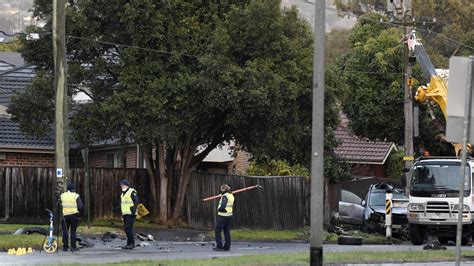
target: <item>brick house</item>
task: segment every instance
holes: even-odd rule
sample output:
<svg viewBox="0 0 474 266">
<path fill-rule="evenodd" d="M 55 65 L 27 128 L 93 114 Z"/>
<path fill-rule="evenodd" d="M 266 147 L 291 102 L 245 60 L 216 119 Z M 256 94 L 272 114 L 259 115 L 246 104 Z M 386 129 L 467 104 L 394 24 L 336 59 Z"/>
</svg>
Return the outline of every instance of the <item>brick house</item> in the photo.
<svg viewBox="0 0 474 266">
<path fill-rule="evenodd" d="M 35 75 L 35 66 L 27 65 L 19 53 L 0 53 L 0 166 L 26 166 L 55 167 L 54 133 L 44 138 L 34 138 L 24 135 L 20 130 L 18 124 L 11 120 L 9 115 L 6 111 L 11 102 L 11 97 L 14 92 L 23 89 L 30 84 Z M 122 144 L 112 140 L 95 143 L 90 149 L 89 156 L 89 164 L 91 168 L 145 168 L 145 162 L 142 149 L 134 143 Z M 225 152 L 217 148 L 205 158 L 199 170 L 226 174 L 233 173 L 237 174 L 245 173 L 248 166 L 249 155 L 243 152 L 238 152 L 232 157 L 228 148 Z M 84 167 L 81 151 L 75 144 L 70 143 L 70 167 Z"/>
<path fill-rule="evenodd" d="M 365 138 L 359 138 L 352 133 L 348 127 L 348 120 L 346 116 L 341 114 L 340 117 L 341 121 L 335 133 L 336 137 L 341 143 L 336 150 L 336 154 L 345 159 L 350 164 L 350 174 L 355 177 L 369 177 L 386 178 L 386 165 L 387 159 L 391 153 L 397 150 L 397 148 L 394 143 L 381 141 L 371 141 Z"/>
<path fill-rule="evenodd" d="M 20 130 L 17 123 L 11 121 L 10 116 L 6 111 L 11 102 L 11 97 L 12 93 L 19 89 L 22 89 L 29 85 L 34 75 L 34 67 L 26 66 L 22 57 L 17 53 L 0 53 L 0 166 L 46 166 L 50 167 L 54 166 L 54 140 L 51 136 L 43 138 L 35 138 L 24 135 Z"/>
</svg>

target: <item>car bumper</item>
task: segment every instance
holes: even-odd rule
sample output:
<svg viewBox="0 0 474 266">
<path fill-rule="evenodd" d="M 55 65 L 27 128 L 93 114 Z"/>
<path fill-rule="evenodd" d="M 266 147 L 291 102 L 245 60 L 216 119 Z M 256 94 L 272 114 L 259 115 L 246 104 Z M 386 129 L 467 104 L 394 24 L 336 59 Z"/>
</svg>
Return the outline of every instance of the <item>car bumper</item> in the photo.
<svg viewBox="0 0 474 266">
<path fill-rule="evenodd" d="M 425 224 L 430 225 L 428 224 L 439 225 L 457 225 L 458 217 L 457 213 L 433 213 L 415 212 L 411 212 L 407 214 L 408 218 L 408 222 L 412 224 Z M 471 213 L 463 213 L 463 217 L 462 222 L 464 224 L 471 224 Z"/>
</svg>

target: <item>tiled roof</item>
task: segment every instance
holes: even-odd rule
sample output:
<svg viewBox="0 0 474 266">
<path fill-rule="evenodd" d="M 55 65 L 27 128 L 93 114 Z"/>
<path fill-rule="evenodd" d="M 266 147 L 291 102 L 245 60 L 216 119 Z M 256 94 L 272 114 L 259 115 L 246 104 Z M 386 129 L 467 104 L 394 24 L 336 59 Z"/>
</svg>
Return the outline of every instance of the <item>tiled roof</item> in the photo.
<svg viewBox="0 0 474 266">
<path fill-rule="evenodd" d="M 354 163 L 384 164 L 392 149 L 396 149 L 395 145 L 391 142 L 375 141 L 375 142 L 364 138 L 360 138 L 353 134 L 348 127 L 348 118 L 344 115 L 340 115 L 341 122 L 335 133 L 336 137 L 341 143 L 336 149 L 335 153 L 349 162 Z"/>
<path fill-rule="evenodd" d="M 11 97 L 14 92 L 19 90 L 23 90 L 26 86 L 30 85 L 35 74 L 35 66 L 24 66 L 17 68 L 13 69 L 0 73 L 0 105 L 9 106 L 11 102 Z"/>
<path fill-rule="evenodd" d="M 20 53 L 14 52 L 0 52 L 0 62 L 3 62 L 13 66 L 13 68 L 17 68 L 21 67 L 25 65 L 25 62 L 23 58 Z"/>
<path fill-rule="evenodd" d="M 0 114 L 0 148 L 15 148 L 22 149 L 20 148 L 29 149 L 54 149 L 54 136 L 50 136 L 42 138 L 36 138 L 27 136 L 20 131 L 19 125 L 6 116 Z"/>
</svg>

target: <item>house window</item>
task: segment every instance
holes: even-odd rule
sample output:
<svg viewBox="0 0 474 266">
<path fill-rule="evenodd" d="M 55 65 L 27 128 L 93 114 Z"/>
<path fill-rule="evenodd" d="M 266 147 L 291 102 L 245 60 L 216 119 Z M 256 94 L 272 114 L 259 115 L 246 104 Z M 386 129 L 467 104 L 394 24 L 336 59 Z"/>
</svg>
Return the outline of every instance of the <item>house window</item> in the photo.
<svg viewBox="0 0 474 266">
<path fill-rule="evenodd" d="M 112 168 L 119 168 L 123 167 L 123 156 L 121 153 L 115 152 L 117 153 L 113 153 L 107 154 L 107 167 Z"/>
</svg>

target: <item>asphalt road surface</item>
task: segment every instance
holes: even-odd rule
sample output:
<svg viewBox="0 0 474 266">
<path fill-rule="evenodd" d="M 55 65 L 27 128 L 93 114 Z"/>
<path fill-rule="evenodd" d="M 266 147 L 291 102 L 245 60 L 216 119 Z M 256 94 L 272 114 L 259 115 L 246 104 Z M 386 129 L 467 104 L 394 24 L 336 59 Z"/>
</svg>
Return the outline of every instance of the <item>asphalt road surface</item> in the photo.
<svg viewBox="0 0 474 266">
<path fill-rule="evenodd" d="M 95 241 L 93 248 L 85 248 L 73 253 L 60 251 L 54 254 L 40 253 L 37 251 L 33 253 L 20 256 L 13 255 L 9 255 L 5 252 L 0 252 L 0 265 L 46 265 L 69 263 L 102 263 L 123 262 L 133 260 L 185 259 L 207 258 L 258 254 L 287 253 L 304 252 L 309 250 L 309 243 L 303 243 L 243 242 L 233 242 L 231 251 L 227 252 L 217 252 L 212 250 L 212 242 L 163 242 L 165 241 L 143 242 L 148 246 L 138 247 L 133 250 L 121 250 L 119 246 L 124 244 L 124 240 L 116 239 L 111 242 L 107 242 Z M 407 250 L 422 251 L 422 246 L 402 245 L 370 245 L 354 246 L 332 245 L 324 245 L 324 252 L 337 252 L 362 250 L 377 251 L 386 251 Z M 444 262 L 439 264 L 438 263 L 402 264 L 406 265 L 448 265 Z M 463 250 L 474 250 L 472 247 L 463 247 Z M 463 265 L 474 265 L 474 262 L 470 264 L 463 263 Z M 141 242 L 137 240 L 137 245 Z M 453 247 L 448 247 L 448 249 L 453 249 Z M 397 265 L 395 264 L 385 264 L 388 265 Z"/>
</svg>

